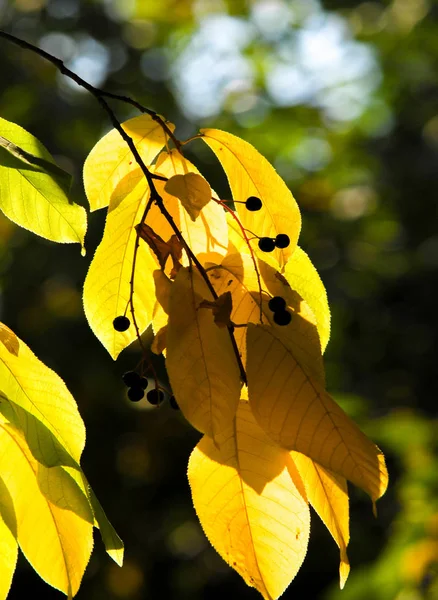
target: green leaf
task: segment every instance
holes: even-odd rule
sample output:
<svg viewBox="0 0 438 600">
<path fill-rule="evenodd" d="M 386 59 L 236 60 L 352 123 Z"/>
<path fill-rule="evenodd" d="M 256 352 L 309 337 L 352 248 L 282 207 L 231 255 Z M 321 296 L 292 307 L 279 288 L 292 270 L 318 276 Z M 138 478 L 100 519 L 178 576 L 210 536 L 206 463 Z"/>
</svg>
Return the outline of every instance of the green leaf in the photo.
<svg viewBox="0 0 438 600">
<path fill-rule="evenodd" d="M 70 201 L 67 195 L 70 184 L 69 176 L 58 167 L 45 147 L 33 136 L 21 127 L 0 117 L 0 208 L 8 218 L 17 224 L 49 240 L 64 243 L 79 243 L 83 246 L 87 223 L 86 212 L 84 208 Z"/>
</svg>

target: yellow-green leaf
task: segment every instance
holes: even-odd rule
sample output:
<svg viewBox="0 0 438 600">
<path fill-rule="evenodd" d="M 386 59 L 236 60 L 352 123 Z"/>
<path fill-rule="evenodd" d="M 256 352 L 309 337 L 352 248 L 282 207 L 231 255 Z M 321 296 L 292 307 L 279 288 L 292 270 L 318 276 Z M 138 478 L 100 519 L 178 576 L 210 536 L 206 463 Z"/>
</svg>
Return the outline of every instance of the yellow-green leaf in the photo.
<svg viewBox="0 0 438 600">
<path fill-rule="evenodd" d="M 213 300 L 213 296 L 198 273 L 188 268 L 181 268 L 171 288 L 167 334 L 167 349 L 166 366 L 173 393 L 184 415 L 193 426 L 216 439 L 219 434 L 230 425 L 233 420 L 239 399 L 241 386 L 239 369 L 227 329 L 220 328 L 215 324 L 211 309 L 199 308 L 202 300 Z"/>
<path fill-rule="evenodd" d="M 1 477 L 0 478 L 0 600 L 6 600 L 11 584 L 16 565 L 18 553 L 18 544 L 16 540 L 17 528 L 16 517 L 11 497 Z"/>
<path fill-rule="evenodd" d="M 92 330 L 115 360 L 123 349 L 136 339 L 136 332 L 130 305 L 131 284 L 134 255 L 137 237 L 135 227 L 141 220 L 150 193 L 145 179 L 137 179 L 137 184 L 118 190 L 122 198 L 114 197 L 115 209 L 110 203 L 103 237 L 90 266 L 84 285 L 83 299 L 85 313 Z M 157 263 L 146 243 L 139 239 L 136 263 L 133 300 L 135 316 L 140 333 L 150 324 L 155 301 L 154 290 L 153 272 L 157 267 Z M 132 323 L 126 332 L 117 332 L 113 326 L 114 318 L 126 314 Z"/>
<path fill-rule="evenodd" d="M 303 454 L 291 451 L 291 457 L 303 481 L 309 502 L 323 521 L 340 549 L 340 588 L 344 587 L 350 568 L 346 549 L 349 541 L 349 508 L 347 484 L 344 478 L 319 465 Z"/>
<path fill-rule="evenodd" d="M 310 527 L 310 514 L 302 483 L 297 473 L 287 469 L 289 454 L 274 444 L 256 423 L 247 402 L 240 402 L 234 424 L 217 437 L 217 445 L 205 435 L 191 454 L 188 472 L 194 506 L 202 526 L 209 540 L 225 561 L 239 573 L 248 585 L 256 588 L 266 600 L 274 600 L 282 594 L 300 568 L 306 553 Z"/>
<path fill-rule="evenodd" d="M 114 190 L 122 179 L 134 172 L 141 178 L 142 173 L 126 142 L 117 130 L 112 129 L 93 148 L 85 161 L 83 174 L 86 194 L 92 211 L 108 206 Z M 148 115 L 145 114 L 128 120 L 122 124 L 122 128 L 131 138 L 145 165 L 149 166 L 166 142 L 167 137 L 161 126 Z M 168 122 L 168 126 L 173 132 L 174 126 Z"/>
<path fill-rule="evenodd" d="M 201 175 L 191 172 L 180 175 L 175 175 L 168 180 L 165 185 L 165 191 L 170 194 L 178 198 L 193 222 L 197 219 L 201 210 L 211 201 L 212 193 L 210 186 L 206 180 Z"/>
<path fill-rule="evenodd" d="M 0 347 L 0 395 L 8 399 L 22 409 L 17 414 L 21 429 L 25 432 L 30 444 L 40 448 L 41 457 L 47 465 L 64 464 L 68 454 L 78 463 L 85 443 L 85 428 L 74 399 L 69 392 L 61 378 L 38 359 L 22 340 L 15 336 L 17 342 L 9 349 L 1 342 Z M 58 443 L 41 443 L 41 428 L 37 427 L 36 420 L 48 429 Z M 5 330 L 10 340 L 14 334 L 8 328 L 0 329 L 0 339 L 5 340 Z M 0 396 L 0 403 L 5 401 Z"/>
<path fill-rule="evenodd" d="M 318 273 L 306 253 L 298 246 L 297 246 L 293 254 L 289 259 L 284 269 L 283 274 L 285 278 L 293 289 L 306 301 L 315 316 L 322 350 L 324 353 L 330 337 L 330 311 L 326 291 Z"/>
<path fill-rule="evenodd" d="M 296 358 L 292 349 L 282 338 L 280 330 L 265 326 L 249 324 L 247 332 L 247 369 L 249 401 L 258 422 L 274 441 L 285 448 L 298 451 L 352 482 L 366 491 L 374 501 L 382 496 L 387 486 L 387 474 L 383 454 L 362 432 L 329 395 L 320 383 L 308 375 Z"/>
<path fill-rule="evenodd" d="M 8 218 L 17 224 L 49 240 L 64 243 L 79 243 L 83 245 L 87 224 L 86 212 L 84 208 L 70 201 L 67 195 L 69 186 L 66 182 L 66 174 L 58 168 L 49 152 L 36 138 L 19 126 L 0 118 L 0 136 L 20 150 L 22 155 L 31 157 L 33 164 L 20 158 L 20 154 L 10 152 L 0 144 L 0 208 Z M 53 164 L 53 168 L 47 167 Z"/>
<path fill-rule="evenodd" d="M 231 189 L 234 202 L 244 202 L 251 196 L 256 196 L 262 200 L 262 209 L 254 212 L 246 210 L 245 204 L 236 203 L 236 209 L 240 220 L 245 229 L 258 236 L 275 238 L 277 234 L 282 233 L 287 234 L 291 240 L 289 246 L 283 249 L 276 249 L 273 254 L 282 268 L 294 251 L 301 228 L 301 217 L 299 209 L 289 189 L 270 163 L 249 143 L 229 133 L 214 129 L 202 129 L 202 139 L 215 153 L 225 172 Z M 258 248 L 256 239 L 252 242 L 255 253 L 262 254 Z"/>
<path fill-rule="evenodd" d="M 4 420 L 0 420 L 0 473 L 12 500 L 16 518 L 18 543 L 24 554 L 38 574 L 49 584 L 62 591 L 70 598 L 76 594 L 93 547 L 92 529 L 93 525 L 93 517 L 88 501 L 74 481 L 61 467 L 46 468 L 35 460 L 21 434 Z"/>
</svg>

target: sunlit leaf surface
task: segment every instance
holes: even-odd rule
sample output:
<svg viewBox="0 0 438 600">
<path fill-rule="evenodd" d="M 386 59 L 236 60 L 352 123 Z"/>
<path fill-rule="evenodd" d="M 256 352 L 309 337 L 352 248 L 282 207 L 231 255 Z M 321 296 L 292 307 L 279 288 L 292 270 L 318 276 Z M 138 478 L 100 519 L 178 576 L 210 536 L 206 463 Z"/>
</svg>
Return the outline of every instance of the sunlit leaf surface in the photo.
<svg viewBox="0 0 438 600">
<path fill-rule="evenodd" d="M 19 155 L 7 151 L 4 146 L 0 145 L 0 208 L 8 218 L 17 224 L 49 240 L 64 243 L 78 242 L 83 246 L 87 223 L 86 212 L 84 208 L 70 201 L 68 196 L 69 186 L 69 178 L 55 163 L 50 154 L 38 140 L 24 129 L 15 124 L 0 118 L 0 136 L 30 155 L 33 164 L 26 160 L 19 159 Z"/>
<path fill-rule="evenodd" d="M 125 177 L 130 174 L 142 175 L 141 171 L 127 144 L 116 129 L 112 129 L 92 149 L 85 162 L 83 175 L 86 194 L 92 211 L 108 206 L 114 190 Z M 133 142 L 147 168 L 166 142 L 166 135 L 161 126 L 148 115 L 144 115 L 132 118 L 121 125 Z M 169 127 L 172 131 L 174 126 L 169 123 Z"/>
<path fill-rule="evenodd" d="M 256 588 L 266 600 L 278 598 L 289 584 L 299 569 L 306 554 L 310 525 L 310 515 L 301 479 L 292 466 L 288 469 L 289 455 L 270 440 L 257 424 L 247 402 L 240 402 L 234 424 L 217 437 L 217 445 L 206 435 L 192 452 L 189 464 L 188 475 L 195 509 L 206 534 L 212 544 L 227 563 L 241 575 L 247 584 Z"/>
</svg>

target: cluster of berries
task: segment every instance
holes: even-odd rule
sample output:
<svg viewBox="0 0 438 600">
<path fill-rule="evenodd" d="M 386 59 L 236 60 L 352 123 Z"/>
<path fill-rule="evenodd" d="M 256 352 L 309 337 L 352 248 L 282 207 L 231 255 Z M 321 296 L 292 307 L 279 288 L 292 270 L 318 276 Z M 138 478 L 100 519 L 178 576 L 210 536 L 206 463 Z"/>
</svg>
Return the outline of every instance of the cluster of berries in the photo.
<svg viewBox="0 0 438 600">
<path fill-rule="evenodd" d="M 290 237 L 286 234 L 278 234 L 275 238 L 263 237 L 259 238 L 258 245 L 260 250 L 264 252 L 272 252 L 276 248 L 283 249 L 289 246 L 290 242 Z"/>
<path fill-rule="evenodd" d="M 286 302 L 284 298 L 280 296 L 274 296 L 269 300 L 268 305 L 269 309 L 274 313 L 273 318 L 274 321 L 277 325 L 284 326 L 288 325 L 292 321 L 292 316 L 290 312 L 286 310 Z"/>
<path fill-rule="evenodd" d="M 128 371 L 122 376 L 122 380 L 128 388 L 128 397 L 131 401 L 136 402 L 140 401 L 144 397 L 148 384 L 147 378 L 140 376 L 136 371 Z M 162 390 L 156 388 L 152 388 L 146 394 L 146 398 L 149 403 L 154 406 L 160 405 L 164 400 L 164 394 Z M 169 400 L 170 406 L 177 411 L 179 407 L 173 395 Z"/>
</svg>

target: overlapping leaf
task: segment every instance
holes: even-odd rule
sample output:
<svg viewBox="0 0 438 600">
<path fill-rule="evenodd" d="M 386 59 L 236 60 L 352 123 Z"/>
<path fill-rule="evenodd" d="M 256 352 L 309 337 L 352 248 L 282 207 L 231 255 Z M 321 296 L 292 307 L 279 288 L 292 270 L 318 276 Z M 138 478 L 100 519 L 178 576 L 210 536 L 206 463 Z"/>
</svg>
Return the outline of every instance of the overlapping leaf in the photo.
<svg viewBox="0 0 438 600">
<path fill-rule="evenodd" d="M 261 317 L 264 323 L 269 324 L 276 329 L 281 329 L 282 335 L 294 351 L 304 369 L 324 385 L 325 378 L 318 335 L 315 325 L 315 317 L 306 303 L 271 266 L 257 259 L 256 264 L 260 277 L 259 282 L 251 256 L 240 254 L 231 251 L 215 269 L 212 265 L 209 270 L 210 280 L 218 295 L 230 290 L 232 296 L 233 310 L 231 318 L 235 324 L 258 323 Z M 268 302 L 271 296 L 279 296 L 283 297 L 293 316 L 290 324 L 284 327 L 280 327 L 274 323 L 272 311 L 268 307 Z M 239 351 L 245 364 L 246 358 L 246 327 L 235 328 L 234 333 Z M 264 291 L 260 295 L 260 285 Z"/>
<path fill-rule="evenodd" d="M 175 175 L 169 179 L 165 186 L 165 190 L 170 194 L 177 197 L 188 213 L 192 221 L 196 220 L 200 212 L 211 200 L 212 194 L 211 189 L 208 183 L 203 177 L 198 174 L 192 172 L 179 175 Z"/>
<path fill-rule="evenodd" d="M 70 201 L 67 195 L 69 188 L 69 176 L 58 167 L 49 153 L 37 139 L 25 130 L 17 125 L 0 118 L 0 137 L 6 142 L 0 145 L 0 208 L 9 219 L 21 226 L 49 240 L 64 243 L 76 242 L 83 245 L 87 224 L 86 212 L 84 208 Z"/>
<path fill-rule="evenodd" d="M 194 223 L 179 200 L 166 191 L 164 182 L 157 181 L 157 188 L 162 196 L 164 205 L 172 217 L 176 226 L 181 232 L 186 242 L 202 264 L 208 261 L 217 262 L 226 254 L 228 245 L 228 233 L 225 213 L 223 208 L 215 202 L 208 202 L 200 211 L 198 217 Z M 182 174 L 199 173 L 195 166 L 174 149 L 169 152 L 162 152 L 158 158 L 154 169 L 155 173 L 170 178 Z M 148 225 L 166 241 L 174 232 L 158 207 L 153 205 L 147 219 Z M 182 263 L 188 265 L 187 257 Z"/>
<path fill-rule="evenodd" d="M 92 545 L 91 531 L 93 523 L 100 528 L 107 551 L 119 565 L 123 559 L 123 546 L 88 484 L 80 467 L 79 462 L 85 440 L 85 430 L 74 400 L 59 377 L 36 358 L 29 348 L 6 325 L 0 324 L 0 505 L 1 527 L 6 526 L 38 573 L 51 584 L 67 593 L 75 593 L 85 568 Z M 5 532 L 5 549 L 4 562 L 0 564 L 2 585 L 6 589 L 13 563 L 14 548 Z M 51 560 L 59 549 L 60 554 L 53 565 Z M 32 510 L 25 509 L 32 497 Z M 44 544 L 48 544 L 53 549 L 46 553 Z M 44 527 L 48 535 L 44 539 Z M 56 534 L 60 539 L 54 541 Z"/>
<path fill-rule="evenodd" d="M 332 399 L 320 383 L 308 375 L 279 331 L 271 327 L 249 324 L 247 335 L 247 368 L 249 400 L 258 422 L 274 441 L 284 447 L 304 454 L 325 467 L 346 478 L 366 491 L 375 502 L 384 492 L 387 485 L 387 473 L 382 453 L 360 430 L 357 426 Z"/>
<path fill-rule="evenodd" d="M 281 272 L 281 274 L 293 290 L 299 294 L 311 309 L 316 319 L 316 325 L 320 339 L 322 352 L 324 352 L 328 343 L 330 335 L 330 311 L 326 291 L 317 271 L 308 256 L 300 247 L 296 246 L 293 254 L 288 260 Z M 229 238 L 229 253 L 237 252 L 242 255 L 251 256 L 248 244 L 234 216 L 228 213 L 227 218 Z M 275 260 L 270 253 L 263 253 L 261 260 L 269 265 L 276 271 L 278 267 Z"/>
<path fill-rule="evenodd" d="M 270 163 L 249 143 L 229 133 L 214 129 L 203 129 L 201 139 L 214 151 L 226 174 L 233 196 L 233 200 L 237 202 L 243 202 L 252 195 L 261 199 L 262 205 L 261 210 L 253 212 L 247 210 L 244 204 L 236 203 L 236 209 L 243 227 L 256 236 L 275 238 L 277 234 L 286 233 L 290 239 L 290 245 L 283 249 L 276 249 L 273 254 L 282 268 L 294 251 L 298 238 L 301 226 L 301 217 L 299 209 L 289 189 Z M 252 243 L 256 252 L 260 254 L 256 241 Z"/>
<path fill-rule="evenodd" d="M 218 435 L 232 423 L 240 396 L 240 373 L 228 331 L 217 326 L 214 321 L 211 309 L 200 307 L 202 300 L 213 300 L 213 296 L 197 272 L 188 268 L 182 268 L 172 285 L 169 306 L 169 320 L 167 332 L 167 349 L 166 366 L 173 392 L 184 415 L 194 427 L 216 439 Z"/>
<path fill-rule="evenodd" d="M 188 475 L 195 509 L 205 532 L 211 543 L 227 563 L 239 573 L 248 585 L 256 587 L 266 600 L 276 599 L 280 596 L 298 571 L 306 554 L 310 525 L 310 516 L 303 484 L 298 473 L 290 463 L 288 453 L 274 444 L 256 423 L 247 402 L 240 402 L 234 424 L 217 437 L 217 445 L 206 435 L 192 452 L 189 464 Z"/>
<path fill-rule="evenodd" d="M 88 200 L 92 211 L 108 206 L 114 190 L 123 179 L 131 174 L 141 177 L 142 175 L 139 167 L 126 142 L 117 130 L 113 129 L 98 141 L 86 159 L 84 166 L 84 184 Z M 124 130 L 132 140 L 145 165 L 149 166 L 166 142 L 166 135 L 159 123 L 146 114 L 132 118 L 121 125 Z M 174 126 L 168 122 L 169 129 L 173 131 Z"/>
<path fill-rule="evenodd" d="M 16 540 L 17 534 L 17 529 L 16 518 L 11 497 L 0 475 L 0 600 L 5 600 L 8 594 L 12 581 L 13 575 L 15 571 L 18 554 L 18 544 Z"/>
<path fill-rule="evenodd" d="M 92 330 L 115 360 L 123 349 L 137 338 L 130 303 L 134 255 L 137 238 L 135 227 L 141 221 L 149 195 L 149 190 L 144 178 L 129 177 L 117 188 L 117 194 L 113 194 L 107 217 L 103 238 L 95 253 L 84 284 L 83 300 L 85 313 Z M 157 263 L 148 246 L 140 240 L 136 258 L 133 301 L 136 321 L 141 334 L 150 323 L 155 302 L 153 272 L 157 267 Z M 129 329 L 124 332 L 117 332 L 113 326 L 114 317 L 127 313 L 131 321 Z"/>
<path fill-rule="evenodd" d="M 24 438 L 17 430 L 0 417 L 0 471 L 3 482 L 12 500 L 16 526 L 16 537 L 22 551 L 33 567 L 44 580 L 70 597 L 76 594 L 91 553 L 93 544 L 92 531 L 94 518 L 87 499 L 80 491 L 76 484 L 61 467 L 45 467 L 36 461 L 30 451 Z"/>
<path fill-rule="evenodd" d="M 340 550 L 341 559 L 340 564 L 340 588 L 344 587 L 350 568 L 346 550 L 349 540 L 349 509 L 347 485 L 344 478 L 322 467 L 303 454 L 291 451 L 291 457 L 302 479 L 309 502 L 313 507 L 332 535 Z"/>
</svg>

